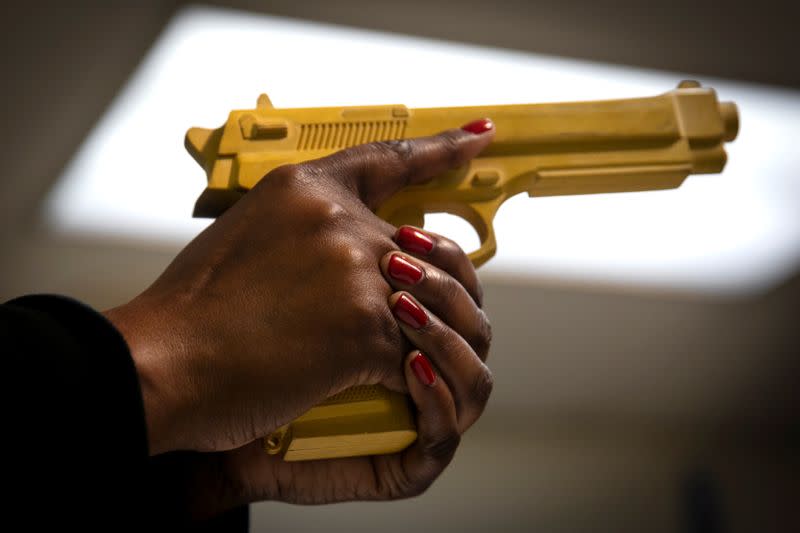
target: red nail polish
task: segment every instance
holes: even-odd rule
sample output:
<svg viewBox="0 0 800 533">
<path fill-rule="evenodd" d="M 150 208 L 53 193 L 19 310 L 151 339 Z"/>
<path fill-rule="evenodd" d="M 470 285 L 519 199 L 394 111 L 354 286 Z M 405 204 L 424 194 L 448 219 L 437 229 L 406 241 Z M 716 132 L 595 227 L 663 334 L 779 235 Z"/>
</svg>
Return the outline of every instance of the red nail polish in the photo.
<svg viewBox="0 0 800 533">
<path fill-rule="evenodd" d="M 395 253 L 390 259 L 388 266 L 388 271 L 391 277 L 403 283 L 411 285 L 418 283 L 421 279 L 423 275 L 422 269 L 408 261 L 407 259 Z"/>
<path fill-rule="evenodd" d="M 479 119 L 464 125 L 461 129 L 469 132 L 475 134 L 481 134 L 486 132 L 492 129 L 494 125 L 491 119 L 485 118 L 483 119 Z"/>
<path fill-rule="evenodd" d="M 436 382 L 436 375 L 429 360 L 420 352 L 411 360 L 410 365 L 418 380 L 424 385 L 431 386 Z"/>
<path fill-rule="evenodd" d="M 393 312 L 397 318 L 414 328 L 418 329 L 426 325 L 428 321 L 427 313 L 418 305 L 406 294 L 402 294 L 396 302 L 393 308 Z"/>
<path fill-rule="evenodd" d="M 427 255 L 432 251 L 434 244 L 432 238 L 415 228 L 410 226 L 403 226 L 396 232 L 395 240 L 400 247 L 410 252 L 422 255 Z"/>
</svg>

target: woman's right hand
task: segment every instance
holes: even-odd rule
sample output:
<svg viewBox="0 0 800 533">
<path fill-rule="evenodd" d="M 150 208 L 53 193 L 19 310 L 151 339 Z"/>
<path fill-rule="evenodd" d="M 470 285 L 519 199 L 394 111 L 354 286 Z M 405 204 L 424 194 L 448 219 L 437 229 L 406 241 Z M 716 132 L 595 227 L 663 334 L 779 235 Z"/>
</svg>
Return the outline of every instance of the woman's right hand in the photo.
<svg viewBox="0 0 800 533">
<path fill-rule="evenodd" d="M 151 455 L 173 450 L 219 451 L 237 449 L 269 433 L 339 391 L 358 384 L 382 384 L 394 390 L 405 390 L 407 365 L 402 364 L 411 346 L 406 337 L 429 354 L 446 379 L 427 393 L 430 416 L 443 417 L 451 390 L 460 429 L 480 413 L 468 396 L 470 388 L 455 378 L 457 360 L 449 360 L 465 348 L 452 335 L 444 334 L 444 323 L 432 318 L 428 329 L 410 330 L 408 325 L 395 320 L 389 298 L 393 291 L 379 267 L 388 268 L 388 255 L 401 249 L 392 239 L 397 229 L 374 215 L 373 210 L 401 187 L 422 182 L 450 168 L 463 165 L 489 144 L 495 131 L 491 128 L 479 133 L 456 129 L 428 138 L 374 143 L 345 150 L 325 158 L 274 170 L 181 252 L 155 283 L 130 303 L 105 313 L 128 341 L 142 385 Z M 417 298 L 437 313 L 436 305 L 446 305 L 444 320 L 469 321 L 454 301 L 431 299 Z M 463 288 L 472 265 L 446 275 L 448 264 L 425 279 L 450 279 Z M 424 332 L 431 332 L 431 350 L 425 348 Z M 466 336 L 484 326 L 472 324 Z M 421 430 L 428 424 L 422 414 Z"/>
</svg>

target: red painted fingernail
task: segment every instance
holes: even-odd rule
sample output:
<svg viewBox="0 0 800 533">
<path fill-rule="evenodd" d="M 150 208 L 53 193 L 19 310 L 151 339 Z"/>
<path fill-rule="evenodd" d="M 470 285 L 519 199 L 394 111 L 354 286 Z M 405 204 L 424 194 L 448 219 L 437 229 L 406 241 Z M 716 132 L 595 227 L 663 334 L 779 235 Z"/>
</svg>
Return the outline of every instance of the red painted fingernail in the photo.
<svg viewBox="0 0 800 533">
<path fill-rule="evenodd" d="M 432 386 L 436 380 L 436 375 L 431 364 L 425 355 L 420 352 L 411 360 L 410 365 L 418 380 L 423 384 L 427 386 Z"/>
<path fill-rule="evenodd" d="M 398 245 L 402 248 L 413 253 L 423 255 L 427 255 L 432 251 L 434 244 L 432 238 L 416 228 L 409 226 L 404 226 L 398 229 L 395 239 Z"/>
<path fill-rule="evenodd" d="M 391 277 L 403 283 L 411 285 L 418 283 L 421 279 L 423 275 L 422 269 L 408 261 L 407 259 L 395 253 L 390 259 L 388 266 L 388 271 Z"/>
<path fill-rule="evenodd" d="M 475 134 L 481 134 L 486 132 L 490 130 L 494 127 L 492 120 L 488 118 L 479 119 L 464 125 L 461 129 L 469 132 Z"/>
<path fill-rule="evenodd" d="M 406 294 L 402 294 L 396 302 L 393 308 L 393 312 L 395 316 L 413 328 L 418 329 L 427 324 L 428 318 L 424 310 L 418 305 Z"/>
</svg>

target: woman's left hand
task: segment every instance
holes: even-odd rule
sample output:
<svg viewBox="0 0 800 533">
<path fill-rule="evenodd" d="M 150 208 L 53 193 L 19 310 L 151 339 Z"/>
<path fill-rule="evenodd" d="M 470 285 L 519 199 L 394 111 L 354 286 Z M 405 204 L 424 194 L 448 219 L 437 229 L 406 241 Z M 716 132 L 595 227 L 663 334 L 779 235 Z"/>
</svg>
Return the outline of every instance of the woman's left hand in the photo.
<svg viewBox="0 0 800 533">
<path fill-rule="evenodd" d="M 389 252 L 381 262 L 381 271 L 395 290 L 388 301 L 403 332 L 417 349 L 408 354 L 404 364 L 407 388 L 417 410 L 418 439 L 411 447 L 397 454 L 300 462 L 285 462 L 280 457 L 266 454 L 261 439 L 232 451 L 212 453 L 181 452 L 169 455 L 182 463 L 175 480 L 193 519 L 204 519 L 234 507 L 261 500 L 275 500 L 303 504 L 317 504 L 356 500 L 384 500 L 410 497 L 421 493 L 436 479 L 451 460 L 463 433 L 482 413 L 492 388 L 492 376 L 485 364 L 491 338 L 489 322 L 480 307 L 482 295 L 473 267 L 460 247 L 443 237 L 405 226 L 399 230 L 395 240 L 404 252 Z M 432 242 L 430 247 L 403 247 L 408 235 Z M 409 318 L 399 301 L 411 302 L 424 314 Z M 154 459 L 169 464 L 170 456 Z"/>
</svg>

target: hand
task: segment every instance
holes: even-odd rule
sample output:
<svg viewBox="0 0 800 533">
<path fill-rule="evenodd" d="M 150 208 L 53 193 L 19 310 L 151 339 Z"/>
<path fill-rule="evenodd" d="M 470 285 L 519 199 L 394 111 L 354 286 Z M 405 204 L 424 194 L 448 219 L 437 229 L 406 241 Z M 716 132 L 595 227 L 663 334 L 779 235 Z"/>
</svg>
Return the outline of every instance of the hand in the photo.
<svg viewBox="0 0 800 533">
<path fill-rule="evenodd" d="M 188 454 L 161 461 L 174 471 L 175 460 L 182 466 L 171 482 L 188 506 L 187 513 L 195 518 L 207 517 L 241 504 L 268 499 L 305 504 L 357 500 L 396 499 L 420 494 L 434 481 L 451 460 L 462 434 L 481 415 L 492 388 L 492 377 L 485 363 L 491 337 L 489 323 L 480 307 L 481 293 L 472 265 L 459 247 L 445 238 L 404 226 L 397 232 L 396 241 L 407 253 L 391 251 L 380 260 L 381 270 L 396 291 L 389 296 L 388 303 L 405 335 L 420 349 L 409 352 L 403 367 L 409 393 L 416 406 L 419 438 L 408 450 L 393 455 L 288 463 L 275 456 L 266 454 L 258 441 L 228 452 Z"/>
<path fill-rule="evenodd" d="M 452 167 L 463 165 L 490 143 L 494 131 L 477 134 L 455 129 L 430 138 L 374 143 L 349 149 L 316 161 L 276 169 L 185 248 L 152 286 L 131 302 L 105 313 L 128 341 L 142 385 L 151 455 L 173 450 L 217 451 L 235 449 L 262 437 L 332 395 L 354 385 L 379 383 L 395 390 L 405 390 L 403 358 L 410 346 L 401 333 L 401 327 L 424 349 L 424 342 L 395 321 L 387 302 L 392 289 L 376 267 L 387 253 L 398 248 L 392 240 L 396 228 L 374 216 L 372 209 L 405 185 L 420 183 Z M 448 396 L 444 382 L 429 390 L 410 387 L 424 411 L 420 418 L 421 430 L 445 422 Z M 446 358 L 461 354 L 438 354 L 439 345 L 429 350 L 445 374 L 451 367 Z M 423 331 L 444 331 L 445 326 L 431 315 L 431 325 Z M 422 450 L 430 438 L 421 437 Z M 257 443 L 249 448 L 255 456 Z"/>
</svg>

